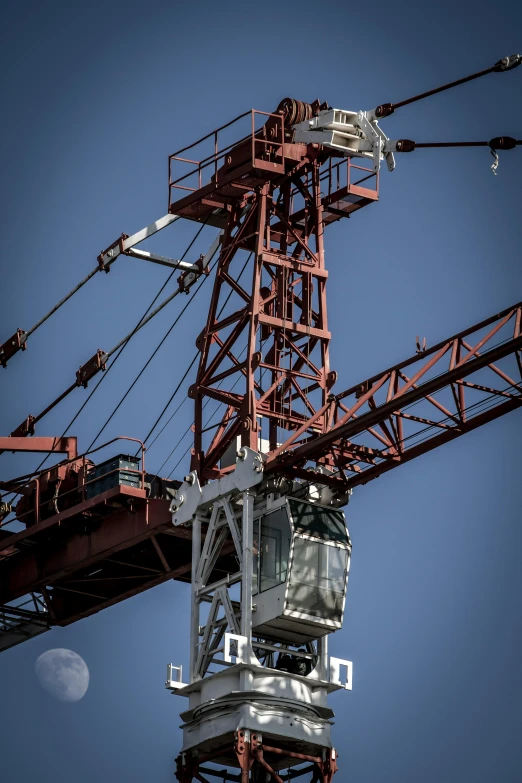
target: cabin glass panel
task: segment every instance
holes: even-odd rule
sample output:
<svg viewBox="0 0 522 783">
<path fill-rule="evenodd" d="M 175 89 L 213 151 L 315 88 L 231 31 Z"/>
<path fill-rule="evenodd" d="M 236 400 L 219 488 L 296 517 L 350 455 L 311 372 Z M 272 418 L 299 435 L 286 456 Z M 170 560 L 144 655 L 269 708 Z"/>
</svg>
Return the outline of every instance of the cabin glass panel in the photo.
<svg viewBox="0 0 522 783">
<path fill-rule="evenodd" d="M 290 497 L 288 501 L 294 529 L 296 533 L 315 537 L 323 540 L 347 544 L 348 538 L 344 515 L 340 510 L 305 503 Z"/>
<path fill-rule="evenodd" d="M 287 609 L 318 618 L 341 622 L 343 610 L 349 552 L 345 549 L 296 536 L 294 540 L 293 558 L 287 596 Z"/>
<path fill-rule="evenodd" d="M 254 532 L 254 578 L 253 593 L 264 592 L 287 581 L 291 534 L 287 510 L 284 506 L 264 515 L 256 524 Z"/>
</svg>

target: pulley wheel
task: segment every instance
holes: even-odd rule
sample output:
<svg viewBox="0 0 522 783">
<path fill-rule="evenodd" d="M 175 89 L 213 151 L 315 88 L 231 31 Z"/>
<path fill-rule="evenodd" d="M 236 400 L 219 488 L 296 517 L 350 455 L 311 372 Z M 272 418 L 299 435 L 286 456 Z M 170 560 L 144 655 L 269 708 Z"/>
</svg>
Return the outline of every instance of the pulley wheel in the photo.
<svg viewBox="0 0 522 783">
<path fill-rule="evenodd" d="M 311 118 L 313 115 L 312 105 L 292 98 L 284 98 L 279 105 L 277 111 L 283 113 L 285 126 L 290 127 Z"/>
</svg>

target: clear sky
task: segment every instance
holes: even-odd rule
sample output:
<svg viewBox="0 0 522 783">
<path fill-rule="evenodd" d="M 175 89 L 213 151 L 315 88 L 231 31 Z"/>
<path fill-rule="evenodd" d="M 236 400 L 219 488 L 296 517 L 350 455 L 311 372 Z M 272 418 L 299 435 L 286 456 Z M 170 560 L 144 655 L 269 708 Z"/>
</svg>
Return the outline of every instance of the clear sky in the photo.
<svg viewBox="0 0 522 783">
<path fill-rule="evenodd" d="M 522 48 L 522 5 L 512 0 L 498 6 L 478 0 L 412 4 L 303 2 L 190 2 L 93 0 L 88 3 L 27 1 L 4 6 L 1 33 L 2 125 L 0 342 L 18 327 L 28 328 L 95 265 L 98 253 L 123 232 L 132 233 L 167 212 L 167 155 L 251 107 L 271 112 L 286 95 L 354 110 L 401 99 L 480 69 Z M 346 514 L 354 545 L 345 626 L 331 641 L 332 653 L 354 661 L 354 690 L 331 699 L 337 716 L 333 734 L 343 764 L 336 783 L 518 783 L 522 778 L 522 697 L 520 412 L 515 412 L 356 490 Z M 417 333 L 432 344 L 522 299 L 521 220 L 522 149 L 502 154 L 497 177 L 491 175 L 489 150 L 419 151 L 399 157 L 396 172 L 381 176 L 381 202 L 330 228 L 326 235 L 332 361 L 342 389 L 414 353 Z M 188 588 L 173 581 L 65 629 L 58 629 L 0 655 L 0 742 L 2 783 L 134 783 L 171 781 L 180 738 L 178 714 L 185 702 L 164 692 L 165 663 L 188 661 Z M 98 348 L 109 349 L 133 326 L 167 276 L 166 271 L 121 258 L 109 275 L 99 275 L 30 340 L 28 349 L 0 372 L 0 431 L 6 435 L 30 413 L 37 413 L 73 381 L 75 372 Z M 420 141 L 481 139 L 522 134 L 522 70 L 493 75 L 398 112 L 383 124 L 388 136 Z M 208 283 L 103 434 L 144 437 L 188 363 L 208 309 Z M 74 426 L 84 449 L 180 309 L 179 299 L 137 337 Z M 78 703 L 60 703 L 40 688 L 33 669 L 37 656 L 51 647 L 71 648 L 90 666 L 90 690 Z M 192 418 L 188 402 L 149 452 L 149 469 L 158 470 Z M 41 424 L 38 434 L 59 435 L 87 394 L 80 388 Z M 180 222 L 154 245 L 170 256 L 179 257 L 194 229 Z M 35 459 L 1 455 L 2 479 L 35 467 Z M 170 472 L 189 444 L 187 438 L 161 472 Z M 213 239 L 209 229 L 193 252 L 196 257 Z M 175 474 L 182 477 L 188 465 L 184 459 Z"/>
</svg>

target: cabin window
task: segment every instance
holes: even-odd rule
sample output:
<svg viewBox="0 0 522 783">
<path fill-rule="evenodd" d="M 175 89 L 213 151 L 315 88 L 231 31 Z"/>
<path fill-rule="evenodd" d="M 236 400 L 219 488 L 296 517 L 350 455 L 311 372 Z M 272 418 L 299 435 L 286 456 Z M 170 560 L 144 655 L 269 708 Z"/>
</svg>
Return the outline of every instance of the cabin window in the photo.
<svg viewBox="0 0 522 783">
<path fill-rule="evenodd" d="M 285 506 L 266 514 L 255 523 L 254 536 L 253 567 L 254 577 L 253 592 L 263 592 L 285 582 L 287 578 L 290 547 L 291 533 L 287 510 Z"/>
<path fill-rule="evenodd" d="M 287 609 L 316 617 L 340 622 L 342 618 L 349 554 L 347 549 L 296 536 L 294 540 L 293 556 L 287 598 Z"/>
<path fill-rule="evenodd" d="M 305 503 L 294 498 L 289 498 L 289 505 L 295 532 L 329 541 L 347 544 L 349 540 L 343 512 L 333 508 L 328 508 Z"/>
</svg>

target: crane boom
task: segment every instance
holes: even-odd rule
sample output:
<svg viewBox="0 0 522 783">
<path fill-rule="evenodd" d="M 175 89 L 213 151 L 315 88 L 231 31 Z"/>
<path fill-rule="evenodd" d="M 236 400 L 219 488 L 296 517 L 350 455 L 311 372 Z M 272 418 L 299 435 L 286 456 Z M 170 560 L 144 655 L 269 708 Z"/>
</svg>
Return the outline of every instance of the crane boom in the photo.
<svg viewBox="0 0 522 783">
<path fill-rule="evenodd" d="M 330 398 L 324 409 L 332 423 L 328 431 L 303 440 L 295 432 L 268 460 L 264 471 L 286 472 L 313 479 L 314 471 L 304 466 L 312 461 L 330 466 L 333 472 L 329 480 L 321 473 L 322 480 L 349 488 L 365 483 L 402 464 L 522 405 L 522 333 L 521 329 L 522 303 L 519 303 L 427 350 L 420 350 L 412 357 Z"/>
</svg>

